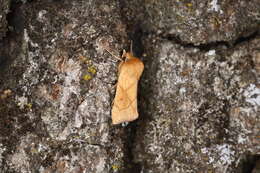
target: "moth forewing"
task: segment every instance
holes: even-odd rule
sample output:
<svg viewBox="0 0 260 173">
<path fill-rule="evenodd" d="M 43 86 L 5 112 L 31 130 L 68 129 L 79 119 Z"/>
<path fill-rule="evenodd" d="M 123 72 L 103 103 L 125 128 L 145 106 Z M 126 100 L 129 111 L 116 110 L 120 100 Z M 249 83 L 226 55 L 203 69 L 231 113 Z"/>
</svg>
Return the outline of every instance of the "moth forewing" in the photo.
<svg viewBox="0 0 260 173">
<path fill-rule="evenodd" d="M 126 58 L 126 60 L 125 61 L 120 63 L 119 68 L 119 74 L 115 97 L 112 109 L 112 123 L 115 124 L 132 121 L 138 118 L 137 101 L 137 96 L 138 82 L 143 71 L 144 67 L 143 62 L 138 58 L 134 57 L 131 53 L 127 52 L 124 52 L 122 56 Z"/>
</svg>

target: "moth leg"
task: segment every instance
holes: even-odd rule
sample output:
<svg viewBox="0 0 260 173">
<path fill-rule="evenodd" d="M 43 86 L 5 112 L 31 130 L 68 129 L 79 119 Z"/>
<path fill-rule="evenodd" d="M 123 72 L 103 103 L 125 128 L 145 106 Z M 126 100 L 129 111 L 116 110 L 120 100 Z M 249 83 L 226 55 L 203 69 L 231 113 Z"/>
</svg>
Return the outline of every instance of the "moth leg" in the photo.
<svg viewBox="0 0 260 173">
<path fill-rule="evenodd" d="M 119 57 L 113 54 L 109 49 L 105 48 L 106 51 L 111 55 L 113 55 L 111 56 L 118 60 L 122 62 L 123 61 L 122 58 Z"/>
<path fill-rule="evenodd" d="M 112 89 L 116 89 L 116 88 L 118 84 L 118 81 L 116 84 L 112 85 Z M 115 97 L 114 98 L 112 102 L 112 105 L 114 105 Z"/>
<path fill-rule="evenodd" d="M 112 89 L 115 89 L 117 87 L 118 83 L 118 82 L 112 86 Z"/>
<path fill-rule="evenodd" d="M 112 107 L 114 105 L 115 97 L 112 102 Z"/>
</svg>

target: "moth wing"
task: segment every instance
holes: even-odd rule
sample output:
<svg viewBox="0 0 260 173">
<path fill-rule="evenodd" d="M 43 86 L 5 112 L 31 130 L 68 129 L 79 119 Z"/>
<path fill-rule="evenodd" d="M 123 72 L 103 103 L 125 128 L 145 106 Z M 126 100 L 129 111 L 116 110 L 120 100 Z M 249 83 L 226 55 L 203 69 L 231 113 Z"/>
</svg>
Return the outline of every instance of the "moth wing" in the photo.
<svg viewBox="0 0 260 173">
<path fill-rule="evenodd" d="M 118 124 L 124 122 L 132 121 L 138 118 L 137 103 L 137 93 L 138 79 L 133 75 L 133 69 L 129 68 L 127 68 L 123 66 L 124 67 L 121 67 L 120 75 L 119 75 L 114 103 L 112 110 L 112 118 L 113 124 Z"/>
</svg>

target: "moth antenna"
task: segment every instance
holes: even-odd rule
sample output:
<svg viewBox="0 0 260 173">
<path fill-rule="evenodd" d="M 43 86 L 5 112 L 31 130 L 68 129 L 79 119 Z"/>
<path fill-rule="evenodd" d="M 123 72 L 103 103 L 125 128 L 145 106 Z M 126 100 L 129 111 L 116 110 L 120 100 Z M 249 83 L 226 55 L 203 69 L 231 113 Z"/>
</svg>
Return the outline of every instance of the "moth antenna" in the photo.
<svg viewBox="0 0 260 173">
<path fill-rule="evenodd" d="M 130 52 L 133 56 L 133 41 L 131 39 L 130 48 Z"/>
<path fill-rule="evenodd" d="M 110 51 L 106 48 L 104 48 L 108 53 L 118 60 L 123 61 L 121 58 L 115 55 Z"/>
</svg>

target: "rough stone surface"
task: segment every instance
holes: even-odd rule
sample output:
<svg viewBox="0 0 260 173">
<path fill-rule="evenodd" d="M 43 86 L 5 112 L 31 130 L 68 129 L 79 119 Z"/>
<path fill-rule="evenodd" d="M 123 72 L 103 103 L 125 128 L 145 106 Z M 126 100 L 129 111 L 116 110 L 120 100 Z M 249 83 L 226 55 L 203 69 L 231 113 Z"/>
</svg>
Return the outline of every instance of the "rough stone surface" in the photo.
<svg viewBox="0 0 260 173">
<path fill-rule="evenodd" d="M 142 86 L 142 100 L 143 118 L 138 124 L 134 148 L 135 157 L 135 161 L 143 165 L 143 172 L 213 172 L 217 173 L 232 172 L 239 172 L 241 169 L 239 162 L 242 160 L 246 153 L 259 154 L 260 150 L 260 141 L 259 137 L 260 129 L 260 108 L 259 71 L 255 60 L 259 58 L 260 38 L 259 38 L 237 45 L 233 48 L 223 46 L 213 47 L 207 50 L 202 50 L 198 48 L 181 46 L 175 43 L 165 40 L 159 40 L 150 46 L 146 47 L 147 55 L 143 58 L 146 62 L 145 79 Z M 144 41 L 144 45 L 149 45 L 154 38 L 150 38 Z M 148 60 L 153 58 L 153 62 Z"/>
<path fill-rule="evenodd" d="M 7 20 L 6 18 L 9 11 L 10 5 L 10 0 L 0 0 L 0 5 L 1 3 L 0 8 L 0 40 L 4 37 L 5 37 L 7 30 Z"/>
<path fill-rule="evenodd" d="M 102 1 L 67 0 L 61 1 L 53 0 L 39 1 L 21 1 L 12 11 L 10 23 L 14 30 L 1 42 L 0 57 L 0 172 L 11 173 L 26 173 L 30 172 L 51 173 L 55 172 L 62 173 L 112 173 L 116 172 L 151 173 L 193 172 L 224 173 L 241 173 L 260 169 L 248 166 L 259 162 L 260 148 L 260 46 L 259 27 L 259 4 L 258 0 L 233 2 L 229 1 L 204 1 L 205 3 L 190 1 L 146 1 L 135 0 L 127 1 L 106 0 Z M 137 121 L 112 127 L 110 117 L 116 82 L 118 61 L 112 56 L 119 56 L 121 50 L 129 47 L 131 38 L 134 42 L 134 50 L 139 53 L 145 65 L 145 70 L 140 82 L 138 102 L 140 117 Z M 218 27 L 214 30 L 207 25 L 213 19 L 217 21 Z M 173 20 L 178 16 L 183 18 L 178 21 Z M 228 44 L 234 40 L 240 40 L 233 44 Z M 203 14 L 198 21 L 198 14 Z"/>
<path fill-rule="evenodd" d="M 260 24 L 260 0 L 254 0 L 250 1 L 246 0 L 238 0 L 234 1 L 228 0 L 175 0 L 164 1 L 152 0 L 138 0 L 134 1 L 126 1 L 124 12 L 126 15 L 126 19 L 130 22 L 139 24 L 147 32 L 152 32 L 164 35 L 167 37 L 178 37 L 182 43 L 191 43 L 195 45 L 212 43 L 217 42 L 233 42 L 243 36 L 247 36 L 257 31 Z"/>
<path fill-rule="evenodd" d="M 124 145 L 120 136 L 111 139 L 111 135 L 119 130 L 111 128 L 110 111 L 112 98 L 110 96 L 114 91 L 113 86 L 116 81 L 117 62 L 105 49 L 121 50 L 126 38 L 125 28 L 117 11 L 119 7 L 116 1 L 68 1 L 61 2 L 57 1 L 49 2 L 37 1 L 21 5 L 18 10 L 20 22 L 13 27 L 19 32 L 12 37 L 8 43 L 9 51 L 2 52 L 7 56 L 13 57 L 1 65 L 5 67 L 1 72 L 1 121 L 6 123 L 1 125 L 1 137 L 2 171 L 13 171 L 26 173 L 39 171 L 45 173 L 57 170 L 68 172 L 107 172 L 111 170 L 123 169 L 124 159 Z M 19 46 L 14 45 L 18 39 Z"/>
</svg>

